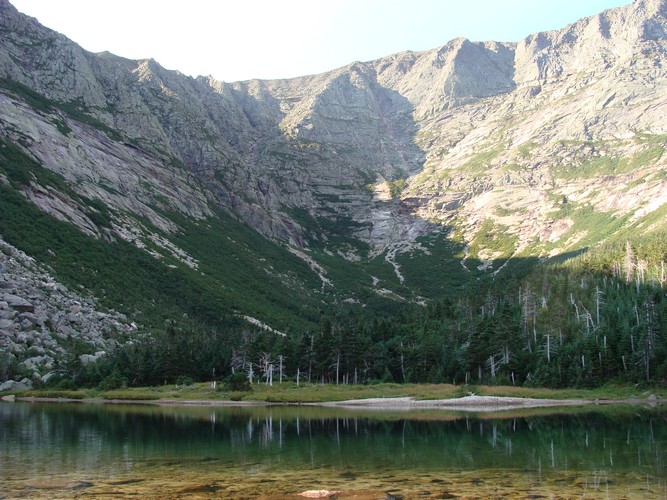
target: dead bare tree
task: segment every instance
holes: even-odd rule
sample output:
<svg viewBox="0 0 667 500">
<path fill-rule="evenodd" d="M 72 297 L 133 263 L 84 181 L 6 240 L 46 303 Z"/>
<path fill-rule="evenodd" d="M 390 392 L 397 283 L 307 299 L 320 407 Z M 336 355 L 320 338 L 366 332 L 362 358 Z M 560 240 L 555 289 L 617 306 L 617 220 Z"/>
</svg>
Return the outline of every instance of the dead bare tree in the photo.
<svg viewBox="0 0 667 500">
<path fill-rule="evenodd" d="M 258 365 L 260 372 L 265 379 L 266 384 L 269 385 L 271 381 L 271 374 L 273 367 L 270 354 L 265 352 L 260 357 Z"/>
<path fill-rule="evenodd" d="M 285 357 L 281 354 L 280 356 L 279 354 L 279 383 L 282 384 L 283 380 L 283 375 L 284 361 Z"/>
</svg>

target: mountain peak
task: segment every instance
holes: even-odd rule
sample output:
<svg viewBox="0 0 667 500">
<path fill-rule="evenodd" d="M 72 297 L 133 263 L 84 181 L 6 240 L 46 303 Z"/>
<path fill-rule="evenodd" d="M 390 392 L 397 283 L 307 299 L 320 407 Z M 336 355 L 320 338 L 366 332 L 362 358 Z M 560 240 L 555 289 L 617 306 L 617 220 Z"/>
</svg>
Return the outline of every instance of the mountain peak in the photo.
<svg viewBox="0 0 667 500">
<path fill-rule="evenodd" d="M 481 187 L 468 185 L 467 172 L 452 178 L 449 170 L 472 164 L 483 174 L 499 166 L 493 161 L 518 164 L 511 145 L 526 143 L 544 144 L 562 140 L 603 140 L 612 135 L 628 139 L 639 130 L 656 132 L 665 126 L 657 114 L 662 105 L 658 98 L 648 112 L 635 111 L 631 122 L 614 106 L 637 106 L 647 88 L 635 88 L 634 81 L 660 82 L 664 76 L 666 0 L 638 0 L 631 4 L 586 18 L 558 30 L 534 34 L 517 43 L 473 42 L 461 36 L 429 51 L 400 53 L 370 62 L 354 62 L 330 72 L 288 80 L 225 84 L 203 77 L 193 79 L 163 68 L 153 59 L 130 61 L 104 54 L 90 54 L 65 38 L 16 13 L 20 29 L 12 29 L 12 36 L 0 39 L 0 78 L 16 81 L 57 102 L 82 104 L 78 111 L 88 114 L 150 150 L 185 166 L 216 194 L 205 195 L 265 235 L 289 241 L 307 241 L 303 226 L 292 214 L 295 207 L 314 217 L 344 217 L 364 228 L 359 233 L 378 246 L 394 244 L 399 224 L 414 224 L 421 232 L 426 220 L 450 217 L 417 206 L 436 192 L 446 200 L 430 206 L 457 207 L 455 188 L 475 194 Z M 415 181 L 411 194 L 429 193 L 409 210 L 402 206 L 378 208 L 374 203 L 385 182 L 398 182 L 391 191 L 398 202 L 399 188 Z M 417 178 L 428 168 L 440 169 L 437 192 L 432 178 L 420 186 Z M 564 95 L 578 105 L 572 109 L 568 100 L 549 112 L 541 110 L 549 98 L 558 103 Z M 382 210 L 403 210 L 392 223 L 380 222 Z M 510 127 L 507 117 L 518 108 L 534 121 L 525 126 L 523 113 L 514 117 Z M 17 12 L 6 0 L 0 0 L 0 8 Z M 495 150 L 484 152 L 487 143 L 495 144 Z M 501 181 L 492 177 L 486 187 Z M 34 39 L 50 43 L 26 43 Z"/>
<path fill-rule="evenodd" d="M 633 0 L 632 6 L 645 8 L 644 9 L 652 15 L 658 13 L 664 16 L 667 14 L 667 0 Z"/>
<path fill-rule="evenodd" d="M 278 319 L 277 331 L 298 315 L 316 323 L 321 305 L 359 304 L 359 309 L 440 298 L 482 278 L 518 272 L 544 258 L 570 256 L 615 238 L 642 237 L 667 226 L 667 156 L 665 152 L 667 103 L 667 44 L 665 37 L 665 0 L 643 0 L 581 20 L 559 30 L 535 34 L 518 43 L 472 42 L 462 37 L 426 52 L 406 52 L 369 62 L 356 62 L 325 73 L 286 80 L 223 83 L 204 77 L 194 79 L 164 68 L 151 59 L 134 61 L 86 51 L 0 0 L 0 183 L 0 220 L 17 245 L 25 243 L 52 264 L 60 258 L 67 275 L 77 274 L 106 293 L 100 266 L 119 265 L 121 291 L 150 290 L 164 306 L 190 303 L 208 317 L 225 315 Z M 78 258 L 84 243 L 80 232 L 96 238 L 93 252 L 110 250 L 105 241 L 129 242 L 106 257 Z M 55 239 L 46 230 L 52 220 L 64 221 Z M 123 293 L 119 299 L 130 310 L 143 310 Z M 179 286 L 164 286 L 168 275 L 178 279 Z M 131 249 L 129 261 L 116 259 Z M 206 297 L 200 310 L 197 297 Z"/>
</svg>

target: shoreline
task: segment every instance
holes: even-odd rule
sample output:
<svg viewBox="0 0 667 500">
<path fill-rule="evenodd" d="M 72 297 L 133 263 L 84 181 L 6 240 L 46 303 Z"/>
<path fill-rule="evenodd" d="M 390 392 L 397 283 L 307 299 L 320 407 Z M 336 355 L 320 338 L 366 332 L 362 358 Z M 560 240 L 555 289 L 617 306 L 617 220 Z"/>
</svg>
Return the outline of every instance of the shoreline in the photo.
<svg viewBox="0 0 667 500">
<path fill-rule="evenodd" d="M 388 398 L 372 398 L 332 402 L 318 403 L 318 406 L 333 407 L 364 408 L 386 410 L 418 410 L 422 409 L 473 412 L 491 412 L 521 409 L 567 407 L 598 405 L 644 405 L 655 406 L 666 403 L 667 400 L 649 399 L 628 399 L 624 400 L 604 399 L 556 399 L 492 396 L 479 396 L 474 394 L 457 398 L 428 400 L 417 400 L 410 397 Z"/>
<path fill-rule="evenodd" d="M 410 397 L 371 398 L 321 402 L 279 402 L 188 399 L 119 399 L 83 398 L 23 397 L 2 396 L 2 401 L 9 402 L 63 403 L 102 404 L 128 404 L 174 406 L 242 407 L 289 406 L 326 407 L 383 410 L 439 410 L 473 412 L 493 412 L 520 409 L 601 405 L 639 405 L 656 406 L 667 403 L 667 400 L 654 398 L 615 400 L 617 399 L 555 399 L 470 395 L 464 397 L 444 399 L 420 400 Z"/>
</svg>

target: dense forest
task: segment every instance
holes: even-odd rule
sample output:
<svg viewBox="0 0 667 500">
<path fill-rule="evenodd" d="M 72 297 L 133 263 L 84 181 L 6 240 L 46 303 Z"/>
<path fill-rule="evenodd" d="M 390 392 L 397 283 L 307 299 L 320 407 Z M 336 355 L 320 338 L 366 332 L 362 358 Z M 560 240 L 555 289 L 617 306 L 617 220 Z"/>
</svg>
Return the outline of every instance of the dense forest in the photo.
<svg viewBox="0 0 667 500">
<path fill-rule="evenodd" d="M 452 296 L 420 306 L 405 307 L 392 316 L 367 318 L 346 311 L 335 315 L 322 311 L 318 329 L 311 331 L 293 331 L 283 335 L 254 329 L 231 318 L 223 327 L 212 328 L 185 320 L 169 322 L 163 333 L 146 337 L 120 347 L 93 365 L 81 366 L 74 349 L 70 362 L 60 368 L 79 385 L 151 385 L 190 380 L 213 380 L 241 374 L 251 383 L 276 383 L 287 380 L 334 384 L 388 382 L 527 385 L 553 387 L 595 387 L 610 382 L 641 384 L 664 382 L 667 377 L 667 311 L 665 255 L 667 235 L 655 235 L 635 243 L 629 241 L 606 244 L 564 261 L 540 264 L 526 276 L 480 284 L 463 296 Z"/>
</svg>

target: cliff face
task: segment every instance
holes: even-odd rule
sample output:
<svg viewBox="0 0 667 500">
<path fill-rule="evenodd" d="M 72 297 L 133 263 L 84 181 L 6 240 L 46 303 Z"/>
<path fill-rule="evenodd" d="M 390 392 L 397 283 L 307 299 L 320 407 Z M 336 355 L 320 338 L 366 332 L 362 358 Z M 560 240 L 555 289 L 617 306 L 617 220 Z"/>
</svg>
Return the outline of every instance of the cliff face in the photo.
<svg viewBox="0 0 667 500">
<path fill-rule="evenodd" d="M 108 53 L 92 54 L 19 12 L 5 0 L 0 0 L 0 135 L 66 180 L 75 194 L 103 202 L 113 215 L 111 229 L 100 229 L 75 196 L 45 187 L 35 179 L 20 186 L 23 195 L 52 215 L 72 222 L 96 238 L 123 238 L 196 268 L 198 259 L 177 247 L 167 236 L 180 230 L 169 211 L 203 222 L 220 207 L 267 237 L 301 249 L 320 248 L 354 261 L 383 254 L 403 283 L 396 255 L 417 249 L 428 255 L 421 238 L 446 232 L 464 247 L 461 264 L 477 258 L 482 269 L 498 271 L 490 262 L 517 256 L 544 256 L 583 248 L 621 230 L 646 231 L 667 200 L 665 176 L 667 1 L 643 0 L 580 21 L 557 31 L 535 34 L 515 44 L 457 39 L 431 51 L 401 53 L 370 62 L 357 62 L 324 74 L 286 80 L 225 83 L 202 77 L 194 79 L 163 68 L 153 60 L 131 61 Z M 300 250 L 294 252 L 312 267 L 318 264 Z M 370 244 L 370 252 L 354 244 L 355 240 Z M 598 218 L 592 227 L 590 212 Z"/>
<path fill-rule="evenodd" d="M 308 247 L 304 221 L 293 217 L 293 208 L 317 217 L 352 219 L 354 235 L 383 249 L 430 232 L 433 221 L 462 226 L 465 241 L 471 241 L 482 221 L 501 213 L 519 213 L 518 222 L 505 215 L 500 221 L 524 243 L 546 232 L 550 240 L 559 239 L 558 231 L 573 224 L 568 220 L 550 220 L 556 198 L 592 204 L 599 210 L 646 211 L 641 203 L 623 203 L 628 196 L 639 201 L 665 187 L 657 180 L 638 182 L 656 162 L 636 168 L 563 179 L 559 168 L 576 170 L 592 158 L 642 158 L 664 132 L 665 1 L 644 0 L 582 20 L 559 31 L 535 34 L 516 44 L 455 40 L 430 52 L 398 54 L 367 63 L 356 63 L 324 74 L 290 80 L 225 83 L 202 77 L 195 79 L 162 68 L 154 60 L 130 61 L 107 53 L 93 54 L 18 12 L 5 0 L 0 3 L 0 75 L 65 106 L 39 114 L 13 92 L 2 92 L 3 135 L 22 139 L 32 154 L 51 169 L 80 184 L 78 188 L 116 207 L 134 211 L 165 227 L 165 223 L 146 206 L 155 201 L 194 217 L 206 217 L 208 203 L 220 204 L 266 236 Z M 104 125 L 119 135 L 109 139 L 95 125 Z M 93 126 L 76 122 L 79 114 L 94 118 Z M 595 195 L 589 186 L 604 184 L 606 193 Z M 401 179 L 399 192 L 384 183 Z M 55 125 L 66 122 L 67 134 Z M 628 180 L 636 185 L 628 195 Z"/>
</svg>

